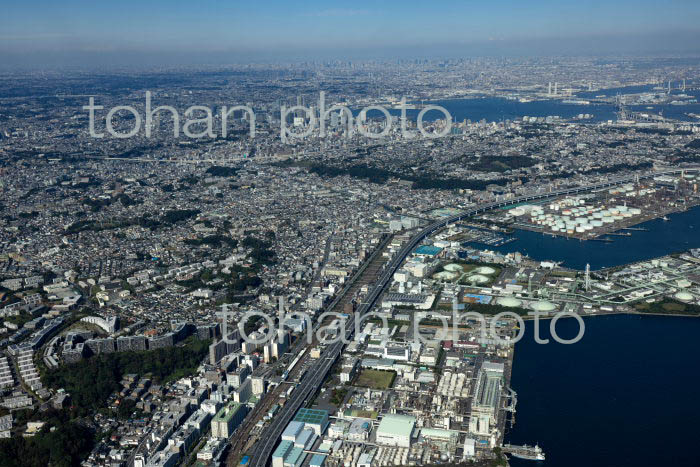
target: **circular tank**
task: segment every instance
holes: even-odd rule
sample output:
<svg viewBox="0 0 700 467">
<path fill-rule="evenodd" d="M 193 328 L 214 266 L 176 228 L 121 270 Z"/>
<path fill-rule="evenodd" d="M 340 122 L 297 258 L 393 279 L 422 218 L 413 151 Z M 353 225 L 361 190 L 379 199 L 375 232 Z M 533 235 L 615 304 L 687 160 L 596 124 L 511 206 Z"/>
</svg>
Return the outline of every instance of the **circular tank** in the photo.
<svg viewBox="0 0 700 467">
<path fill-rule="evenodd" d="M 518 307 L 522 305 L 522 301 L 512 297 L 502 297 L 497 300 L 497 304 L 502 306 L 511 308 Z"/>
<path fill-rule="evenodd" d="M 447 271 L 452 272 L 459 272 L 463 270 L 463 268 L 461 265 L 453 263 L 447 265 L 443 268 Z"/>
<path fill-rule="evenodd" d="M 547 312 L 552 311 L 556 309 L 556 307 L 553 303 L 546 301 L 542 300 L 544 301 L 539 301 L 532 304 L 532 308 L 536 311 Z"/>
<path fill-rule="evenodd" d="M 454 273 L 446 271 L 442 271 L 433 275 L 433 278 L 441 280 L 451 280 L 455 279 L 457 275 Z"/>
<path fill-rule="evenodd" d="M 474 271 L 476 274 L 485 275 L 489 275 L 493 274 L 497 271 L 496 270 L 490 267 L 486 266 L 483 266 L 478 268 Z"/>
<path fill-rule="evenodd" d="M 691 294 L 687 292 L 683 291 L 677 293 L 673 296 L 680 301 L 688 302 L 693 301 L 695 297 Z"/>
<path fill-rule="evenodd" d="M 483 275 L 478 274 L 475 274 L 468 276 L 466 280 L 471 283 L 476 284 L 483 284 L 488 282 L 489 278 Z"/>
</svg>

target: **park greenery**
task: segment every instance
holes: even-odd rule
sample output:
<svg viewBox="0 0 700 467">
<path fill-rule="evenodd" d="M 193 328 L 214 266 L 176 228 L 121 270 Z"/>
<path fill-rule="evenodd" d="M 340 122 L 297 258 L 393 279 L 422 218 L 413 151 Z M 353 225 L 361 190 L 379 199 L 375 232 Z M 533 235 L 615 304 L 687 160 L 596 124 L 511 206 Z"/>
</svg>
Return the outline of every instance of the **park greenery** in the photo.
<svg viewBox="0 0 700 467">
<path fill-rule="evenodd" d="M 95 441 L 95 433 L 90 428 L 75 420 L 70 420 L 59 412 L 43 417 L 46 424 L 38 433 L 31 437 L 16 435 L 10 438 L 0 440 L 0 464 L 4 467 L 42 467 L 50 465 L 56 467 L 66 467 L 78 465 L 91 451 Z"/>
<path fill-rule="evenodd" d="M 83 416 L 106 407 L 109 397 L 120 389 L 120 382 L 125 374 L 149 375 L 155 383 L 165 383 L 194 373 L 208 351 L 209 341 L 191 338 L 182 346 L 146 351 L 133 351 L 102 354 L 72 364 L 64 365 L 45 374 L 43 378 L 46 385 L 55 388 L 64 388 L 71 396 L 73 406 L 71 410 L 75 416 Z"/>
</svg>

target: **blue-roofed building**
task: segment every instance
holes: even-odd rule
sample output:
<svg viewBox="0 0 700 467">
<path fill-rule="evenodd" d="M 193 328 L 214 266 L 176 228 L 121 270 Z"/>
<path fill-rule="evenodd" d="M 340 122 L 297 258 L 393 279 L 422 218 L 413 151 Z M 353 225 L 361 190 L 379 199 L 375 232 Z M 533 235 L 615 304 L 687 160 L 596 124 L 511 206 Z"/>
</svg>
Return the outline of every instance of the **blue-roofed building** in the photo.
<svg viewBox="0 0 700 467">
<path fill-rule="evenodd" d="M 307 428 L 300 432 L 295 441 L 295 447 L 303 449 L 310 449 L 315 441 L 316 440 L 316 436 L 313 430 Z"/>
<path fill-rule="evenodd" d="M 294 448 L 293 442 L 289 441 L 282 441 L 273 453 L 272 458 L 272 463 L 273 467 L 285 467 L 286 463 L 285 461 L 289 456 L 291 452 Z"/>
<path fill-rule="evenodd" d="M 295 447 L 293 443 L 289 441 L 282 441 L 272 455 L 272 467 L 298 467 L 303 463 L 306 457 L 306 454 L 303 449 Z"/>
<path fill-rule="evenodd" d="M 292 421 L 286 427 L 282 434 L 282 440 L 290 441 L 295 442 L 297 438 L 304 428 L 304 423 L 300 422 Z"/>
<path fill-rule="evenodd" d="M 325 430 L 328 424 L 328 412 L 323 410 L 301 408 L 297 413 L 293 421 L 288 424 L 282 434 L 282 440 L 272 455 L 273 467 L 297 467 L 303 463 L 306 457 L 306 453 L 304 451 L 312 448 L 318 438 Z"/>
<path fill-rule="evenodd" d="M 310 467 L 322 467 L 324 464 L 327 456 L 320 454 L 314 454 L 311 459 L 309 463 Z"/>
<path fill-rule="evenodd" d="M 294 417 L 294 421 L 304 423 L 305 428 L 309 428 L 313 430 L 317 436 L 322 436 L 328 424 L 328 412 L 324 410 L 315 409 L 301 408 Z"/>
<path fill-rule="evenodd" d="M 430 245 L 422 245 L 414 250 L 414 254 L 421 256 L 427 256 L 434 257 L 438 255 L 442 250 L 442 248 Z"/>
<path fill-rule="evenodd" d="M 306 454 L 302 448 L 295 447 L 291 449 L 288 455 L 284 461 L 284 467 L 297 467 L 301 465 L 304 461 L 306 457 Z"/>
<path fill-rule="evenodd" d="M 487 305 L 491 303 L 492 299 L 492 296 L 487 295 L 475 294 L 465 294 L 464 296 L 466 302 L 473 303 L 483 304 Z"/>
</svg>

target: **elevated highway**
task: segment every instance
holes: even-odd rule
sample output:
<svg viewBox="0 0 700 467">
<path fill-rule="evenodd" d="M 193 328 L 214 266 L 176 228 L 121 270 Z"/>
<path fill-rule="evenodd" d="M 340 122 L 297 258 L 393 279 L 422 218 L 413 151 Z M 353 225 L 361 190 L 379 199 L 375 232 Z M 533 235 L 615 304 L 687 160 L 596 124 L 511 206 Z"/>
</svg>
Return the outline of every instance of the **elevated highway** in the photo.
<svg viewBox="0 0 700 467">
<path fill-rule="evenodd" d="M 603 182 L 584 186 L 527 195 L 511 199 L 476 206 L 459 213 L 432 223 L 414 235 L 386 265 L 380 274 L 377 282 L 363 302 L 346 324 L 346 337 L 351 338 L 354 331 L 354 320 L 365 315 L 374 305 L 391 281 L 392 276 L 412 251 L 426 238 L 449 225 L 469 217 L 493 210 L 531 201 L 536 201 L 550 198 L 599 190 L 633 182 L 638 179 L 643 180 L 665 175 L 678 175 L 684 172 L 700 172 L 700 166 L 664 170 L 637 176 L 615 177 Z M 310 400 L 323 383 L 331 367 L 341 353 L 344 345 L 342 342 L 336 342 L 327 346 L 321 355 L 318 364 L 311 368 L 294 391 L 284 406 L 266 429 L 261 439 L 256 445 L 251 457 L 251 467 L 262 467 L 266 466 L 284 429 L 301 407 Z"/>
</svg>

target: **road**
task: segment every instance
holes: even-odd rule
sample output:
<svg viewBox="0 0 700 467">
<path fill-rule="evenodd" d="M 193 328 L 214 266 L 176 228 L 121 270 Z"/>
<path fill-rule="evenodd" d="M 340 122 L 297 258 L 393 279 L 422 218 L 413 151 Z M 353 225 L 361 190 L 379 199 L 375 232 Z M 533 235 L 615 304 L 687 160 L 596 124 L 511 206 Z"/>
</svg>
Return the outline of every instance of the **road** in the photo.
<svg viewBox="0 0 700 467">
<path fill-rule="evenodd" d="M 245 422 L 235 431 L 230 440 L 231 448 L 227 460 L 228 465 L 234 465 L 247 449 L 251 441 L 255 441 L 250 434 L 257 421 L 279 401 L 281 396 L 290 386 L 286 384 L 280 384 L 263 398 L 258 406 L 253 412 L 247 416 Z M 353 291 L 366 280 L 366 271 L 371 275 L 370 281 L 374 282 L 374 270 L 379 268 L 376 261 L 393 237 L 388 235 L 378 246 L 370 256 L 359 268 L 332 301 L 324 310 L 331 311 L 340 306 L 354 295 Z M 310 330 L 314 342 L 309 346 L 304 338 L 298 339 L 288 351 L 288 355 L 297 355 L 305 347 L 312 347 L 318 343 L 315 338 L 315 331 L 323 323 L 316 323 L 313 330 Z M 312 359 L 308 353 L 299 361 L 288 377 L 287 381 L 292 383 L 302 367 L 308 367 L 307 362 Z M 331 249 L 332 237 L 329 237 L 325 245 L 323 261 L 313 281 L 317 281 L 327 260 Z M 281 360 L 274 364 L 283 369 L 287 366 L 289 361 Z M 291 308 L 292 312 L 297 309 L 297 305 L 302 302 L 298 302 Z M 310 378 L 310 374 L 305 374 L 304 379 Z"/>
<path fill-rule="evenodd" d="M 346 328 L 348 338 L 352 337 L 355 316 L 361 319 L 374 305 L 379 297 L 390 283 L 393 275 L 407 257 L 425 238 L 449 225 L 466 218 L 492 210 L 526 202 L 598 190 L 633 182 L 637 179 L 637 175 L 629 177 L 616 177 L 604 182 L 573 188 L 527 195 L 508 200 L 495 202 L 473 207 L 467 210 L 432 223 L 413 236 L 387 264 L 379 275 L 377 282 L 356 312 L 348 321 Z M 287 403 L 274 418 L 261 437 L 262 441 L 257 443 L 251 456 L 250 467 L 265 467 L 269 460 L 283 430 L 299 409 L 321 386 L 329 370 L 341 352 L 344 344 L 338 342 L 328 346 L 322 353 L 318 364 L 309 370 L 291 396 Z M 638 176 L 639 179 L 647 179 L 664 175 L 676 175 L 682 172 L 699 172 L 700 166 L 681 169 L 672 169 Z"/>
</svg>

